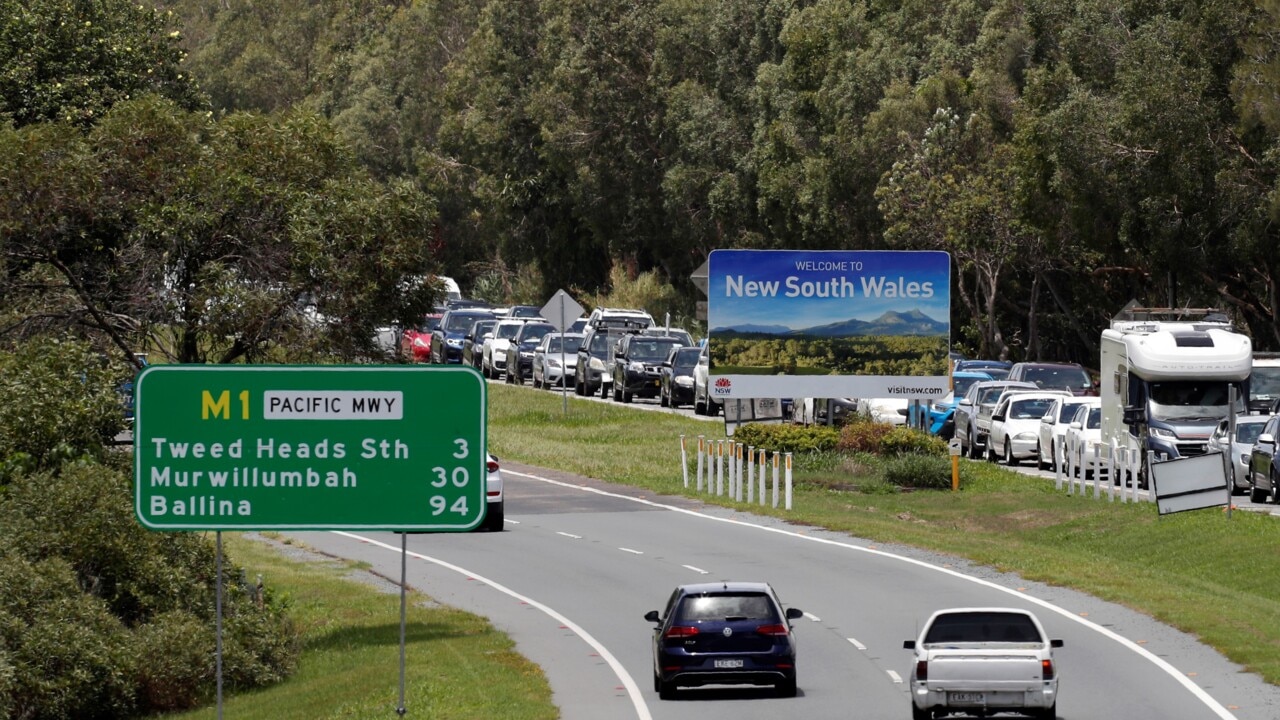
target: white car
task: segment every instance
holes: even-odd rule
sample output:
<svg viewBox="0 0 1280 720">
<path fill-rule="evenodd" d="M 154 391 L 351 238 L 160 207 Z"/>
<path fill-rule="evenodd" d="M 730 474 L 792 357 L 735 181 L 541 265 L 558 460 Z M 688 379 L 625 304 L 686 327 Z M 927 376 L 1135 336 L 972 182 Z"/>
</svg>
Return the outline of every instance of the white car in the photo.
<svg viewBox="0 0 1280 720">
<path fill-rule="evenodd" d="M 1040 469 L 1054 469 L 1057 464 L 1058 443 L 1064 441 L 1067 428 L 1076 411 L 1081 405 L 1100 406 L 1101 398 L 1095 396 L 1065 397 L 1056 400 L 1051 410 L 1040 422 L 1037 461 Z"/>
<path fill-rule="evenodd" d="M 713 397 L 709 385 L 709 345 L 704 344 L 696 366 L 694 370 L 694 414 L 711 416 L 718 415 L 721 411 L 723 403 L 722 399 Z"/>
<path fill-rule="evenodd" d="M 578 358 L 578 352 L 584 337 L 581 333 L 549 333 L 544 336 L 534 351 L 531 376 L 533 387 L 546 389 L 564 384 L 565 388 L 574 383 Z"/>
<path fill-rule="evenodd" d="M 998 459 L 1011 466 L 1019 464 L 1023 460 L 1037 457 L 1040 422 L 1060 395 L 1031 391 L 1009 391 L 1004 394 L 993 409 L 990 419 L 987 447 L 987 456 L 992 459 Z"/>
<path fill-rule="evenodd" d="M 916 639 L 904 641 L 904 648 L 915 651 L 909 682 L 913 720 L 928 720 L 949 713 L 962 713 L 986 716 L 993 713 L 1012 712 L 1050 720 L 1056 717 L 1058 676 L 1052 650 L 1065 645 L 1061 639 L 1049 639 L 1039 619 L 1029 611 L 1013 608 L 976 607 L 938 610 L 931 615 Z"/>
<path fill-rule="evenodd" d="M 485 518 L 477 529 L 481 529 L 498 533 L 504 529 L 504 484 L 499 462 L 495 456 L 488 454 L 487 459 L 486 497 L 487 503 L 487 509 Z"/>
<path fill-rule="evenodd" d="M 492 337 L 485 340 L 482 346 L 481 371 L 485 378 L 496 379 L 502 378 L 505 372 L 508 350 L 511 341 L 525 323 L 526 319 L 502 319 L 495 326 L 492 332 Z"/>
<path fill-rule="evenodd" d="M 1076 412 L 1066 430 L 1064 446 L 1073 468 L 1079 466 L 1084 468 L 1084 477 L 1091 477 L 1095 470 L 1103 470 L 1105 463 L 1097 449 L 1101 442 L 1101 423 L 1102 407 L 1098 406 L 1081 406 Z"/>
<path fill-rule="evenodd" d="M 857 413 L 868 416 L 875 422 L 900 426 L 906 424 L 910 400 L 904 398 L 875 398 L 871 399 L 858 399 L 856 405 Z"/>
<path fill-rule="evenodd" d="M 1236 417 L 1236 430 L 1234 438 L 1228 440 L 1229 428 L 1227 419 L 1222 420 L 1208 442 L 1208 452 L 1222 452 L 1230 458 L 1228 473 L 1229 485 L 1233 495 L 1242 494 L 1249 490 L 1249 462 L 1252 448 L 1269 417 L 1268 415 L 1249 415 Z"/>
</svg>

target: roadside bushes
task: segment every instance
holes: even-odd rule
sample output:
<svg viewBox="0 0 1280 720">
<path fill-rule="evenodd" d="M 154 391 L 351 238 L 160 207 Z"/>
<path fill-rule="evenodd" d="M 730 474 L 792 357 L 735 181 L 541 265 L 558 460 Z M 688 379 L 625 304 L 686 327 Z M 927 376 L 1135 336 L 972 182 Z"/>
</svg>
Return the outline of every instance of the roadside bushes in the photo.
<svg viewBox="0 0 1280 720">
<path fill-rule="evenodd" d="M 805 426 L 789 424 L 771 424 L 749 423 L 740 427 L 735 431 L 733 439 L 737 442 L 772 452 L 788 453 L 829 452 L 836 449 L 841 435 L 836 429 L 819 425 Z"/>
</svg>

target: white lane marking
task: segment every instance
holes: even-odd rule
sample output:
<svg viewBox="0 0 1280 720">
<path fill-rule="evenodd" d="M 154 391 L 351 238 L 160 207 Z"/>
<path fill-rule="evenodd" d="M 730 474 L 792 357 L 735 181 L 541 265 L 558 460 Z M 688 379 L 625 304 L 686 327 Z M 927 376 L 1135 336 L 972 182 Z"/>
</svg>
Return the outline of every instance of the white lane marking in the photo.
<svg viewBox="0 0 1280 720">
<path fill-rule="evenodd" d="M 862 651 L 866 651 L 867 647 L 854 638 L 847 638 L 848 641 L 855 646 L 858 650 Z"/>
<path fill-rule="evenodd" d="M 895 671 L 889 669 L 887 672 L 891 679 L 895 684 L 901 684 L 903 681 L 902 677 Z"/>
<path fill-rule="evenodd" d="M 1159 668 L 1190 692 L 1222 720 L 1239 720 L 1236 716 L 1204 690 L 1193 683 L 1187 675 L 1147 649 L 1109 629 L 1097 624 L 1066 609 L 1012 588 L 1007 588 L 990 581 L 966 575 L 958 571 L 885 551 L 830 539 L 804 535 L 780 528 L 769 527 L 733 518 L 716 517 L 697 511 L 584 486 L 567 483 L 539 476 L 503 469 L 506 473 L 564 487 L 568 487 L 714 521 L 757 529 L 802 540 L 843 548 L 903 562 L 939 572 L 1017 597 L 1094 631 L 1135 652 Z"/>
<path fill-rule="evenodd" d="M 406 551 L 407 555 L 438 565 L 483 583 L 528 605 L 540 610 L 572 631 L 590 645 L 611 668 L 624 686 L 640 720 L 653 720 L 645 703 L 638 686 L 622 665 L 608 650 L 605 646 L 584 629 L 559 612 L 533 599 L 520 594 L 498 583 L 449 562 L 411 551 Z M 338 535 L 347 537 L 398 553 L 402 549 L 370 538 L 342 531 L 333 531 Z"/>
<path fill-rule="evenodd" d="M 686 568 L 700 574 L 704 575 L 709 574 L 709 571 L 703 570 L 694 566 L 688 565 L 683 565 L 682 567 Z"/>
<path fill-rule="evenodd" d="M 804 616 L 810 620 L 814 622 L 821 622 L 820 618 L 813 614 L 808 612 L 803 612 Z"/>
<path fill-rule="evenodd" d="M 628 548 L 622 547 L 617 548 L 624 552 L 625 552 L 637 555 L 644 555 L 643 551 L 636 550 Z"/>
<path fill-rule="evenodd" d="M 568 533 L 567 532 L 557 531 L 556 535 L 557 534 L 566 537 L 574 539 L 581 539 L 581 536 Z"/>
</svg>

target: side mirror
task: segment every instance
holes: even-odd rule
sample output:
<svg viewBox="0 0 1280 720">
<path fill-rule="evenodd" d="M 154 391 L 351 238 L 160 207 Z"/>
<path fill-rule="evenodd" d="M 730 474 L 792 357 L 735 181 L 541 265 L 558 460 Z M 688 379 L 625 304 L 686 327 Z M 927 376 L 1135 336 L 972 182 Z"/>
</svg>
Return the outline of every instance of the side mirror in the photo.
<svg viewBox="0 0 1280 720">
<path fill-rule="evenodd" d="M 799 619 L 803 617 L 803 611 L 797 608 L 788 608 L 786 611 L 786 618 L 789 620 Z"/>
<path fill-rule="evenodd" d="M 658 611 L 654 610 L 651 610 L 644 615 L 644 619 L 651 622 L 655 623 L 659 623 L 661 619 Z"/>
<path fill-rule="evenodd" d="M 1275 437 L 1270 433 L 1264 433 L 1259 435 L 1256 442 L 1259 444 L 1275 445 Z"/>
<path fill-rule="evenodd" d="M 998 420 L 1002 421 L 1005 419 L 1005 415 L 1002 413 L 993 414 L 991 419 L 994 421 Z"/>
<path fill-rule="evenodd" d="M 1080 430 L 1083 426 L 1081 422 L 1072 422 L 1069 427 L 1073 429 Z"/>
<path fill-rule="evenodd" d="M 1126 406 L 1123 411 L 1122 422 L 1126 425 L 1145 424 L 1147 419 L 1145 406 Z"/>
<path fill-rule="evenodd" d="M 907 649 L 911 650 L 915 649 L 916 645 L 916 640 L 906 640 L 903 645 L 904 649 Z"/>
<path fill-rule="evenodd" d="M 1060 648 L 1064 647 L 1064 641 L 1061 639 L 1050 639 L 1050 646 L 1053 648 Z"/>
</svg>

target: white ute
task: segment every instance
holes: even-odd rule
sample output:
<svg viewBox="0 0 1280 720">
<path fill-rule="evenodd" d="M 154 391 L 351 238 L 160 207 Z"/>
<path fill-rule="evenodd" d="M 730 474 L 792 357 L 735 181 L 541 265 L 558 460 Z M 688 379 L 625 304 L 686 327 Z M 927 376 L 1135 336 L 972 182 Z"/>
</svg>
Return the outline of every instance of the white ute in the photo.
<svg viewBox="0 0 1280 720">
<path fill-rule="evenodd" d="M 1047 639 L 1043 626 L 1031 612 L 1014 608 L 978 607 L 939 610 L 931 615 L 917 639 L 904 641 L 904 647 L 916 652 L 910 679 L 913 720 L 928 720 L 955 712 L 983 716 L 1000 712 L 1020 713 L 1047 720 L 1055 719 L 1058 680 L 1052 650 L 1064 646 L 1061 639 Z"/>
</svg>

